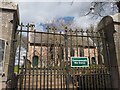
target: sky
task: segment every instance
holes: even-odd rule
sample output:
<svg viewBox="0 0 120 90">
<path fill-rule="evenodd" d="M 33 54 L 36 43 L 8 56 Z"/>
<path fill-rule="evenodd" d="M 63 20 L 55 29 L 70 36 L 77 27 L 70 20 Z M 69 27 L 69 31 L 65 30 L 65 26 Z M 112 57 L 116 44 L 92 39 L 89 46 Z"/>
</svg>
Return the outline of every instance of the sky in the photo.
<svg viewBox="0 0 120 90">
<path fill-rule="evenodd" d="M 67 2 L 69 1 L 67 0 L 56 0 L 58 1 L 53 0 L 49 0 L 49 3 L 48 0 L 43 0 L 45 1 L 41 0 L 40 1 L 38 0 L 29 0 L 24 1 L 17 1 L 18 5 L 19 5 L 20 21 L 21 22 L 23 22 L 25 24 L 29 23 L 33 23 L 35 24 L 37 29 L 43 29 L 43 26 L 40 26 L 44 24 L 53 22 L 55 20 L 59 20 L 57 19 L 62 18 L 64 22 L 68 22 L 66 21 L 71 18 L 72 20 L 72 26 L 76 27 L 80 27 L 85 29 L 89 27 L 91 24 L 96 25 L 100 21 L 101 17 L 97 18 L 91 18 L 92 14 L 85 16 L 86 13 L 88 13 L 91 5 L 92 4 L 88 1 L 90 0 L 84 0 L 84 3 L 83 0 L 82 0 L 79 2 L 77 2 L 77 0 L 73 3 L 72 3 L 73 0 L 70 1 L 72 2 Z M 13 0 L 15 1 L 17 0 Z"/>
<path fill-rule="evenodd" d="M 26 23 L 31 22 L 35 23 L 38 28 L 39 23 L 49 23 L 54 20 L 61 17 L 63 18 L 66 17 L 74 17 L 74 23 L 75 25 L 80 27 L 84 27 L 84 28 L 89 26 L 91 24 L 91 20 L 89 16 L 84 16 L 87 12 L 88 10 L 89 12 L 90 3 L 88 2 L 76 2 L 71 5 L 71 2 L 20 2 L 19 4 L 20 14 L 20 18 L 21 22 Z"/>
</svg>

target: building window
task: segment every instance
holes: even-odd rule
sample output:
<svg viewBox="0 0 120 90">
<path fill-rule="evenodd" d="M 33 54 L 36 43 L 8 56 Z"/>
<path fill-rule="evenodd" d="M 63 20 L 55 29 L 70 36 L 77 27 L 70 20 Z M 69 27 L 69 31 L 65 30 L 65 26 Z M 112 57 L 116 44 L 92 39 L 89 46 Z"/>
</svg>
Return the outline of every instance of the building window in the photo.
<svg viewBox="0 0 120 90">
<path fill-rule="evenodd" d="M 54 54 L 53 56 L 54 51 L 53 53 L 54 48 L 52 44 L 50 47 L 50 59 L 54 60 L 53 59 Z"/>
<path fill-rule="evenodd" d="M 61 46 L 59 46 L 58 49 L 58 59 L 62 60 L 63 58 L 64 60 L 64 48 Z"/>
<path fill-rule="evenodd" d="M 38 56 L 36 54 L 34 57 L 33 55 L 32 62 L 33 67 L 34 66 L 38 66 Z"/>
<path fill-rule="evenodd" d="M 5 45 L 5 41 L 0 39 L 0 74 L 3 66 L 4 60 L 3 62 L 4 57 L 4 53 Z"/>
<path fill-rule="evenodd" d="M 64 52 L 63 47 L 60 47 L 60 54 L 59 52 L 60 59 L 64 59 Z"/>
<path fill-rule="evenodd" d="M 82 48 L 80 48 L 80 57 L 83 57 L 84 55 L 84 49 Z"/>
<path fill-rule="evenodd" d="M 102 55 L 100 54 L 98 54 L 98 64 L 102 64 Z"/>
<path fill-rule="evenodd" d="M 70 52 L 70 56 L 74 56 L 75 52 L 73 48 L 71 48 Z"/>
<path fill-rule="evenodd" d="M 92 64 L 96 64 L 96 62 L 95 57 L 93 57 L 91 58 Z"/>
</svg>

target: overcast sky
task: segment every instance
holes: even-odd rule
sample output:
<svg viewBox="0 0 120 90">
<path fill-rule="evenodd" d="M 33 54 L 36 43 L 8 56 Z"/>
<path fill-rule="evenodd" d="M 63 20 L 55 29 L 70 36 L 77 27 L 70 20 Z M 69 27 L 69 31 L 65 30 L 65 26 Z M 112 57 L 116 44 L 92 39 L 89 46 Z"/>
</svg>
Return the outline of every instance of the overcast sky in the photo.
<svg viewBox="0 0 120 90">
<path fill-rule="evenodd" d="M 45 0 L 43 3 L 43 0 L 38 1 L 34 0 L 29 0 L 29 3 L 28 0 L 27 0 L 23 2 L 22 1 L 17 2 L 19 6 L 20 18 L 20 22 L 23 22 L 25 24 L 34 22 L 37 28 L 38 27 L 39 30 L 39 24 L 42 23 L 47 23 L 57 18 L 62 17 L 74 17 L 74 25 L 77 25 L 75 26 L 86 28 L 90 26 L 90 24 L 94 24 L 93 25 L 97 24 L 97 22 L 101 19 L 99 18 L 91 18 L 91 16 L 92 14 L 85 16 L 84 16 L 88 11 L 89 13 L 89 9 L 91 5 L 89 1 L 88 3 L 89 0 L 85 0 L 85 2 L 74 2 L 71 6 L 71 2 L 63 2 L 63 0 L 57 0 L 57 2 L 52 2 L 55 0 Z M 64 0 L 67 1 L 69 0 Z M 72 1 L 74 0 L 70 0 Z M 82 1 L 84 0 L 80 0 Z M 47 2 L 48 1 L 50 2 Z"/>
</svg>

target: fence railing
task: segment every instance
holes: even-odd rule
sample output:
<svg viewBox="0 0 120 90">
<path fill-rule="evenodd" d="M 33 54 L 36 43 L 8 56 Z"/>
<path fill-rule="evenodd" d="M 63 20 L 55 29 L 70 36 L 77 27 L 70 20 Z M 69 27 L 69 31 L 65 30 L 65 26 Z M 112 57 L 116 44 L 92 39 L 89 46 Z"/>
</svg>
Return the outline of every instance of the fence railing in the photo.
<svg viewBox="0 0 120 90">
<path fill-rule="evenodd" d="M 59 31 L 59 32 L 54 31 L 56 30 L 51 31 L 48 28 L 46 32 L 41 32 L 36 30 L 32 27 L 27 26 L 26 28 L 28 29 L 24 30 L 23 31 L 23 26 L 22 24 L 19 31 L 18 29 L 18 64 L 17 62 L 18 68 L 18 74 L 20 78 L 19 79 L 18 88 L 22 89 L 27 88 L 38 88 L 42 89 L 51 88 L 110 88 L 111 84 L 110 82 L 110 78 L 109 69 L 106 62 L 107 62 L 107 58 L 104 57 L 104 52 L 103 48 L 105 47 L 103 43 L 103 40 L 105 40 L 104 33 L 102 32 L 90 31 L 76 30 L 74 31 L 70 29 L 65 28 L 64 32 Z M 89 61 L 89 67 L 71 67 L 71 57 L 87 57 Z M 21 47 L 23 47 L 25 43 L 25 55 L 23 59 L 21 56 L 21 51 L 22 53 Z M 21 70 L 21 60 L 22 61 L 24 66 Z"/>
</svg>

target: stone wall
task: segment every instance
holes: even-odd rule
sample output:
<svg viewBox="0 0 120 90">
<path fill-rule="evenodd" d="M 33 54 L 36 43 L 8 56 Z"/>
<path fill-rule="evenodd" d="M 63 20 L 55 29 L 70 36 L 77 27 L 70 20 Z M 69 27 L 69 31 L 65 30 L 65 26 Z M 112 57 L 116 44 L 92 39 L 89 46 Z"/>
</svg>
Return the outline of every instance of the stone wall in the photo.
<svg viewBox="0 0 120 90">
<path fill-rule="evenodd" d="M 19 18 L 18 11 L 17 7 L 18 9 L 17 5 L 13 4 L 15 3 L 7 2 L 0 2 L 0 22 L 1 20 L 0 25 L 0 39 L 5 41 L 4 57 L 3 59 L 4 63 L 2 67 L 3 67 L 3 71 L 5 74 L 6 80 L 12 78 L 14 68 L 14 64 L 15 48 L 15 41 L 14 43 L 15 39 L 15 34 L 17 27 L 17 26 L 19 22 Z"/>
<path fill-rule="evenodd" d="M 99 22 L 97 30 L 102 34 L 101 32 L 103 32 L 105 37 L 106 38 L 102 40 L 104 48 L 103 46 L 103 48 L 104 54 L 103 54 L 105 58 L 107 68 L 109 68 L 109 73 L 111 77 L 111 87 L 113 88 L 120 89 L 120 85 L 119 87 L 120 81 L 119 68 L 118 63 L 119 65 L 116 53 L 116 49 L 117 49 L 119 48 L 116 48 L 116 46 L 115 39 L 116 41 L 115 36 L 115 31 L 114 24 L 115 24 L 112 17 L 108 16 L 106 16 Z"/>
</svg>

